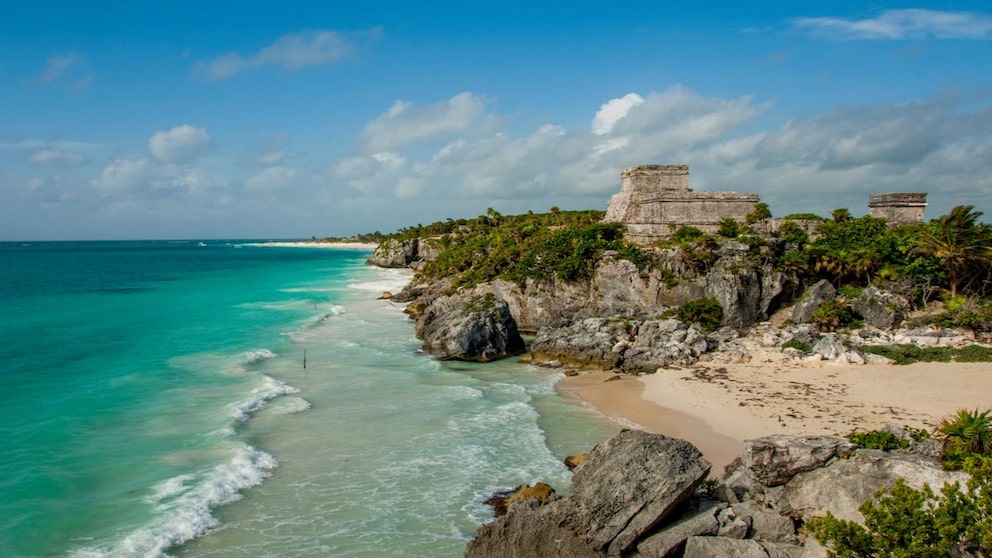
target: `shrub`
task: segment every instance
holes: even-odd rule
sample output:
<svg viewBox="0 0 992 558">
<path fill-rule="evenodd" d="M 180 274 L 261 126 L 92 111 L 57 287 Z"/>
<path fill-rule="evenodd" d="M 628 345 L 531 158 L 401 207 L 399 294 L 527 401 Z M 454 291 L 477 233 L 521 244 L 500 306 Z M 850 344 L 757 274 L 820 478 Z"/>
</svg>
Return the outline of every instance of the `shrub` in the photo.
<svg viewBox="0 0 992 558">
<path fill-rule="evenodd" d="M 679 226 L 672 235 L 672 239 L 679 243 L 693 242 L 704 236 L 704 233 L 698 228 L 690 226 Z"/>
<path fill-rule="evenodd" d="M 720 236 L 727 238 L 735 238 L 741 234 L 741 226 L 736 220 L 731 217 L 726 217 L 720 221 L 719 228 L 717 232 Z"/>
<path fill-rule="evenodd" d="M 719 303 L 716 299 L 707 297 L 685 303 L 677 312 L 678 319 L 684 322 L 696 324 L 705 331 L 712 331 L 720 327 L 723 317 L 723 310 Z"/>
<path fill-rule="evenodd" d="M 942 421 L 938 428 L 938 432 L 944 437 L 944 455 L 943 464 L 950 469 L 960 469 L 967 458 L 975 456 L 989 456 L 992 452 L 992 418 L 989 410 L 983 411 L 962 409 L 953 417 Z"/>
<path fill-rule="evenodd" d="M 890 432 L 883 430 L 874 430 L 867 432 L 854 432 L 845 436 L 849 441 L 867 449 L 875 449 L 885 451 L 889 451 L 899 449 L 905 449 L 909 447 L 909 441 L 901 438 Z"/>
<path fill-rule="evenodd" d="M 836 300 L 826 300 L 811 314 L 811 320 L 819 329 L 827 331 L 835 331 L 841 328 L 850 326 L 854 320 L 853 314 L 848 306 Z"/>
<path fill-rule="evenodd" d="M 992 362 L 992 348 L 980 345 L 968 345 L 957 350 L 955 361 L 960 362 Z"/>
<path fill-rule="evenodd" d="M 800 341 L 796 339 L 791 339 L 793 340 L 788 341 L 782 345 L 782 349 L 792 348 L 801 350 L 805 353 L 809 353 L 812 351 L 812 347 L 808 344 Z"/>
</svg>

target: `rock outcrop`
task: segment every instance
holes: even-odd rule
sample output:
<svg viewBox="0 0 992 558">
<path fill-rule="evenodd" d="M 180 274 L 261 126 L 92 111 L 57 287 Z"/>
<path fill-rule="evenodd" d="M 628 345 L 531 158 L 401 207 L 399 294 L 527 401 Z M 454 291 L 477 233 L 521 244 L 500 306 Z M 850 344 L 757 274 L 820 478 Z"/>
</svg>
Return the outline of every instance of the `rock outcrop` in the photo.
<svg viewBox="0 0 992 558">
<path fill-rule="evenodd" d="M 866 324 L 882 330 L 891 330 L 904 320 L 908 304 L 894 295 L 879 289 L 872 285 L 862 290 L 859 296 L 851 301 L 852 310 L 857 314 L 863 317 Z"/>
<path fill-rule="evenodd" d="M 559 328 L 542 328 L 530 346 L 532 359 L 537 362 L 552 362 L 573 367 L 608 370 L 616 369 L 635 374 L 652 373 L 663 367 L 693 364 L 709 347 L 708 339 L 695 328 L 674 319 L 636 320 L 621 316 L 606 318 L 588 318 L 568 326 Z"/>
<path fill-rule="evenodd" d="M 418 314 L 415 333 L 424 341 L 423 350 L 441 359 L 454 359 L 487 362 L 523 352 L 525 346 L 510 312 L 508 304 L 483 288 L 467 293 L 436 298 Z"/>
<path fill-rule="evenodd" d="M 476 538 L 467 546 L 466 557 L 619 556 L 631 551 L 639 540 L 690 496 L 695 488 L 709 473 L 710 465 L 695 447 L 683 440 L 629 430 L 594 448 L 583 463 L 576 468 L 570 493 L 543 506 L 532 500 L 511 506 L 507 514 L 481 527 Z"/>
<path fill-rule="evenodd" d="M 591 450 L 586 460 L 575 469 L 571 490 L 564 498 L 549 497 L 542 506 L 535 497 L 511 504 L 506 514 L 479 528 L 476 538 L 467 545 L 466 558 L 573 556 L 581 558 L 610 556 L 651 557 L 713 557 L 806 558 L 827 556 L 824 548 L 797 529 L 805 520 L 830 513 L 840 518 L 863 522 L 857 507 L 881 488 L 893 486 L 898 478 L 919 489 L 925 483 L 938 491 L 946 482 L 965 482 L 967 475 L 943 471 L 935 460 L 902 452 L 889 453 L 860 449 L 842 438 L 819 436 L 772 436 L 746 442 L 742 458 L 723 484 L 707 491 L 698 490 L 710 467 L 695 448 L 685 441 L 642 432 L 626 431 Z"/>
<path fill-rule="evenodd" d="M 799 324 L 809 323 L 814 312 L 827 300 L 833 299 L 836 295 L 836 289 L 828 280 L 821 280 L 807 289 L 795 306 L 791 318 L 794 323 Z"/>
<path fill-rule="evenodd" d="M 387 268 L 400 268 L 407 267 L 418 269 L 426 262 L 436 258 L 441 249 L 438 243 L 431 239 L 414 238 L 407 240 L 387 240 L 378 245 L 366 261 L 368 264 Z"/>
</svg>

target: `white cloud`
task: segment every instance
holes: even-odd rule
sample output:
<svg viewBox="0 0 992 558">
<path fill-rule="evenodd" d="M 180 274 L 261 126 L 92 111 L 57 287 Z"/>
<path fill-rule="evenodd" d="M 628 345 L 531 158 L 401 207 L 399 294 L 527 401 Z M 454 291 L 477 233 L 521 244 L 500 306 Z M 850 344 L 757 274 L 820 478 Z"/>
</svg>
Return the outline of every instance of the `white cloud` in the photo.
<svg viewBox="0 0 992 558">
<path fill-rule="evenodd" d="M 431 140 L 445 141 L 463 135 L 474 136 L 494 129 L 499 120 L 496 116 L 487 114 L 483 99 L 468 92 L 463 92 L 445 101 L 431 105 L 417 107 L 407 101 L 397 101 L 384 113 L 368 124 L 359 136 L 365 152 L 381 152 L 399 149 L 409 144 Z"/>
<path fill-rule="evenodd" d="M 352 57 L 359 49 L 364 41 L 375 41 L 381 36 L 381 28 L 376 28 L 366 31 L 351 33 L 343 33 L 327 30 L 304 31 L 283 35 L 271 44 L 251 54 L 228 53 L 209 60 L 200 61 L 194 67 L 194 74 L 204 79 L 213 80 L 222 80 L 242 72 L 268 66 L 275 66 L 292 71 L 306 67 L 330 64 Z"/>
<path fill-rule="evenodd" d="M 627 116 L 631 108 L 643 103 L 644 99 L 639 95 L 635 93 L 629 93 L 623 97 L 613 99 L 602 105 L 592 121 L 592 130 L 594 134 L 599 135 L 609 134 L 616 122 Z"/>
<path fill-rule="evenodd" d="M 73 53 L 69 53 L 64 55 L 56 55 L 49 57 L 46 66 L 43 70 L 40 77 L 41 81 L 45 83 L 53 82 L 70 71 L 73 67 L 78 66 L 82 63 L 83 59 L 79 54 Z"/>
<path fill-rule="evenodd" d="M 281 166 L 277 166 L 264 169 L 247 179 L 245 183 L 246 190 L 253 192 L 259 192 L 263 193 L 289 190 L 292 185 L 299 174 L 297 170 L 289 167 Z"/>
<path fill-rule="evenodd" d="M 796 28 L 809 30 L 817 36 L 845 40 L 865 39 L 872 40 L 895 40 L 933 38 L 942 39 L 992 39 L 992 16 L 968 12 L 952 12 L 923 9 L 903 9 L 901 10 L 885 10 L 875 18 L 851 19 L 832 17 L 816 17 L 796 18 L 792 23 Z"/>
<path fill-rule="evenodd" d="M 65 168 L 79 166 L 86 163 L 87 159 L 84 153 L 78 151 L 74 151 L 59 149 L 46 148 L 35 151 L 29 154 L 27 159 L 32 165 L 46 167 L 56 167 Z"/>
<path fill-rule="evenodd" d="M 137 187 L 146 185 L 152 181 L 157 174 L 155 162 L 147 158 L 118 158 L 109 162 L 102 171 L 100 176 L 91 182 L 104 194 L 111 194 L 125 192 Z"/>
<path fill-rule="evenodd" d="M 624 97 L 603 102 L 591 120 L 602 124 L 583 131 L 546 123 L 524 135 L 511 135 L 497 127 L 482 129 L 474 125 L 419 128 L 413 124 L 432 120 L 412 112 L 433 108 L 437 120 L 448 101 L 420 109 L 407 103 L 395 104 L 368 126 L 360 139 L 393 148 L 370 155 L 359 155 L 336 162 L 329 174 L 332 180 L 345 182 L 358 195 L 389 200 L 436 200 L 440 207 L 501 205 L 506 211 L 522 210 L 544 198 L 547 205 L 604 204 L 619 187 L 619 170 L 633 164 L 690 163 L 693 189 L 757 192 L 778 215 L 795 211 L 827 211 L 840 206 L 863 212 L 868 194 L 887 191 L 930 191 L 932 212 L 945 212 L 950 206 L 983 197 L 992 180 L 992 142 L 986 130 L 992 129 L 992 102 L 944 95 L 928 100 L 862 107 L 842 107 L 770 127 L 762 122 L 773 103 L 746 97 L 731 99 L 703 96 L 681 85 L 663 91 Z M 478 122 L 494 117 L 480 105 L 465 122 Z"/>
<path fill-rule="evenodd" d="M 150 137 L 148 147 L 152 156 L 161 161 L 175 163 L 187 161 L 203 154 L 211 148 L 211 140 L 205 128 L 199 128 L 184 124 L 166 131 L 160 131 L 155 133 Z"/>
</svg>

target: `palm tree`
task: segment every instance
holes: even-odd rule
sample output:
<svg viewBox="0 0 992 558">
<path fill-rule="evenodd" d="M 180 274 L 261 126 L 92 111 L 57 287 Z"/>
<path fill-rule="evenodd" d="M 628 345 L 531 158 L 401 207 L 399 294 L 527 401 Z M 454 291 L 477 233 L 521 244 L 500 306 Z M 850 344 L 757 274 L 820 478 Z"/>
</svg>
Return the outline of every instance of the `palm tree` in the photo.
<svg viewBox="0 0 992 558">
<path fill-rule="evenodd" d="M 937 429 L 944 438 L 944 461 L 953 466 L 959 465 L 963 460 L 972 455 L 989 455 L 992 451 L 992 418 L 989 410 L 983 411 L 962 409 L 952 418 L 943 420 Z"/>
<path fill-rule="evenodd" d="M 958 289 L 967 277 L 974 263 L 992 261 L 992 228 L 983 223 L 977 223 L 977 219 L 981 216 L 983 212 L 973 210 L 974 206 L 955 206 L 949 214 L 940 217 L 929 224 L 920 226 L 919 249 L 938 258 L 947 270 L 952 298 L 957 295 Z"/>
</svg>

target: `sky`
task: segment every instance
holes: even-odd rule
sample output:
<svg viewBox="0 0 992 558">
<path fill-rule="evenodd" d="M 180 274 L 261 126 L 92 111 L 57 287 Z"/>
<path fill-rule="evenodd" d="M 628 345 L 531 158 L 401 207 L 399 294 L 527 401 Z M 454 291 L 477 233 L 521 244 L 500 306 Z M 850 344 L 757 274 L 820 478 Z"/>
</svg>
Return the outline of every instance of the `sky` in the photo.
<svg viewBox="0 0 992 558">
<path fill-rule="evenodd" d="M 688 163 L 692 190 L 758 193 L 775 216 L 843 208 L 863 216 L 870 193 L 929 192 L 928 219 L 944 214 L 957 205 L 972 205 L 992 219 L 992 7 L 987 1 L 905 2 L 582 2 L 296 2 L 215 1 L 33 2 L 0 3 L 0 240 L 219 238 L 281 239 L 352 235 L 485 214 L 489 207 L 506 214 L 559 209 L 605 209 L 624 167 L 641 164 Z"/>
</svg>

